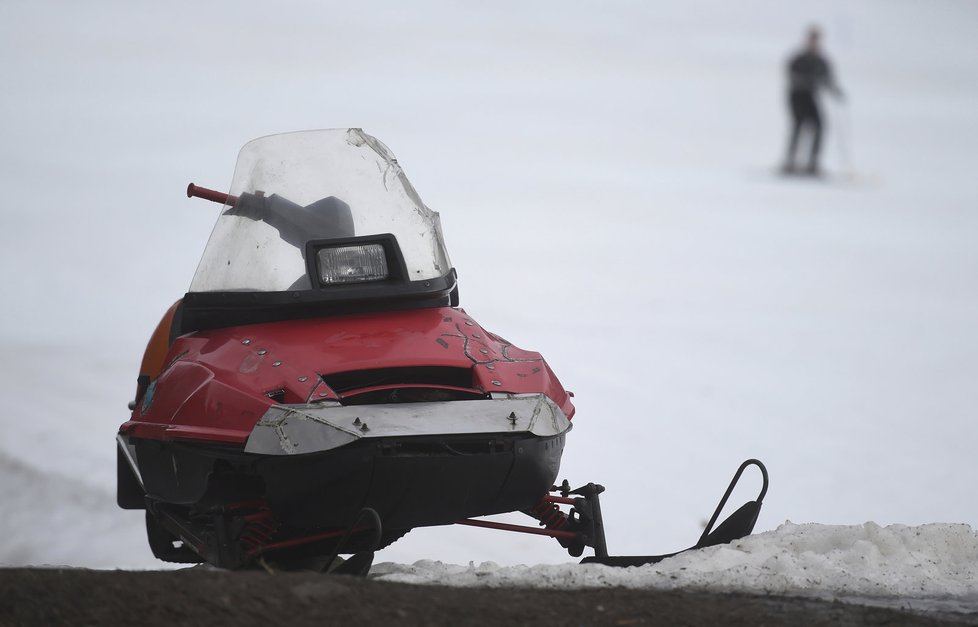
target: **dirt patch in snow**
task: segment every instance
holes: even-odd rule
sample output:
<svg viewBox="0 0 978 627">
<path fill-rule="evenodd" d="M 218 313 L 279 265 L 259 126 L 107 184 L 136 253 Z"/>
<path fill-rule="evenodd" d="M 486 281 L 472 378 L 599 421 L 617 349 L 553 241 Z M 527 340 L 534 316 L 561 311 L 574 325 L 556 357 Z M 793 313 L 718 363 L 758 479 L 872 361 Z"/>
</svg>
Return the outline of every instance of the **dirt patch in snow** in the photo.
<svg viewBox="0 0 978 627">
<path fill-rule="evenodd" d="M 617 588 L 573 590 L 491 588 L 455 588 L 414 585 L 305 573 L 230 572 L 196 569 L 177 571 L 130 572 L 53 569 L 0 569 L 0 625 L 101 625 L 130 624 L 145 627 L 185 625 L 246 627 L 285 624 L 295 627 L 333 625 L 590 625 L 925 625 L 978 624 L 978 615 L 922 615 L 908 611 L 808 599 L 705 592 L 640 590 Z"/>
</svg>

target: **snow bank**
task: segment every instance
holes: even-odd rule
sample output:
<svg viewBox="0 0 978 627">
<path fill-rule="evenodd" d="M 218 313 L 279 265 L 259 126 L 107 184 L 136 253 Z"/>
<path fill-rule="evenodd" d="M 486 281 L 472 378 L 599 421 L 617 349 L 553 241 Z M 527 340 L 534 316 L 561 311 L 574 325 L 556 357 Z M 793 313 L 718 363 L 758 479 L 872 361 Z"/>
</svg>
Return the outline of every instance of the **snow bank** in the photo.
<svg viewBox="0 0 978 627">
<path fill-rule="evenodd" d="M 754 535 L 732 544 L 685 553 L 653 565 L 621 569 L 603 566 L 576 564 L 502 567 L 490 562 L 462 566 L 422 560 L 412 565 L 378 564 L 371 575 L 380 580 L 424 584 L 502 587 L 551 587 L 708 588 L 714 590 L 806 595 L 817 594 L 842 597 L 965 597 L 978 601 L 978 534 L 969 525 L 936 523 L 919 526 L 893 525 L 882 527 L 872 522 L 854 526 L 784 523 L 774 531 Z"/>
</svg>

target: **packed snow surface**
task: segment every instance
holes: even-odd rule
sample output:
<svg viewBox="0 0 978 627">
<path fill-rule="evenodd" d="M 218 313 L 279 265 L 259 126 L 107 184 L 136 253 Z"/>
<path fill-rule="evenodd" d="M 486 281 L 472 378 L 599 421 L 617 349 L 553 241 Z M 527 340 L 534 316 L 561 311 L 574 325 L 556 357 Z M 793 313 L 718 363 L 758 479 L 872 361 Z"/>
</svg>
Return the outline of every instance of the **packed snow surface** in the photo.
<svg viewBox="0 0 978 627">
<path fill-rule="evenodd" d="M 379 579 L 410 583 L 458 586 L 519 587 L 554 587 L 705 588 L 734 591 L 786 594 L 832 591 L 843 596 L 890 597 L 973 597 L 978 594 L 978 533 L 965 524 L 932 524 L 917 526 L 891 525 L 883 527 L 869 521 L 863 525 L 843 526 L 784 523 L 773 531 L 756 534 L 730 544 L 682 553 L 657 563 L 639 567 L 617 568 L 592 564 L 502 566 L 489 562 L 462 566 L 427 560 L 410 565 L 387 563 L 375 565 L 371 575 Z"/>
</svg>

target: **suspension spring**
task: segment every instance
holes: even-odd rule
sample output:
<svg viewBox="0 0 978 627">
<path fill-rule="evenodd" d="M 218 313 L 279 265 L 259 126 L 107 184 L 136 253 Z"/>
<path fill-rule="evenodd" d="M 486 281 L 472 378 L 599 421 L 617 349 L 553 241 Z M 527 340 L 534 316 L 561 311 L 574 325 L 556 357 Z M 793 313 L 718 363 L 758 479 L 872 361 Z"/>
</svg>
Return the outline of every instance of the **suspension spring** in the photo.
<svg viewBox="0 0 978 627">
<path fill-rule="evenodd" d="M 271 542 L 279 528 L 279 523 L 272 512 L 267 506 L 263 506 L 259 511 L 243 516 L 242 519 L 244 526 L 239 536 L 240 542 L 247 551 L 257 549 Z"/>
<path fill-rule="evenodd" d="M 561 530 L 568 524 L 568 516 L 555 504 L 544 499 L 542 499 L 526 513 L 539 521 L 539 525 L 551 530 Z"/>
</svg>

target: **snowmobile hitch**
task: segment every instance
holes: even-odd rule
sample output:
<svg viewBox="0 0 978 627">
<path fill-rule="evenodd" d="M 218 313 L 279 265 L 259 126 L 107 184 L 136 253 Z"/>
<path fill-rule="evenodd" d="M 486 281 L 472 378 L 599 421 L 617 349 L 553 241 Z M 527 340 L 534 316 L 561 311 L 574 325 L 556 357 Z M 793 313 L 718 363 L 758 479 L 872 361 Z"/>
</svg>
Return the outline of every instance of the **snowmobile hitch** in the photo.
<svg viewBox="0 0 978 627">
<path fill-rule="evenodd" d="M 545 495 L 536 506 L 524 513 L 538 519 L 542 528 L 471 519 L 459 520 L 457 524 L 554 537 L 574 557 L 581 556 L 586 546 L 594 549 L 594 555 L 583 559 L 581 563 L 595 563 L 618 567 L 637 566 L 654 563 L 686 551 L 727 543 L 746 536 L 752 532 L 768 487 L 768 473 L 763 463 L 755 459 L 747 459 L 737 470 L 697 543 L 690 548 L 670 554 L 642 556 L 609 556 L 599 496 L 606 488 L 591 482 L 573 491 L 566 480 L 559 486 L 552 487 L 550 492 L 559 492 L 560 496 Z M 757 498 L 744 504 L 714 529 L 714 525 L 746 468 L 752 465 L 757 466 L 762 476 L 762 487 Z M 571 505 L 569 513 L 562 512 L 557 505 Z"/>
</svg>

